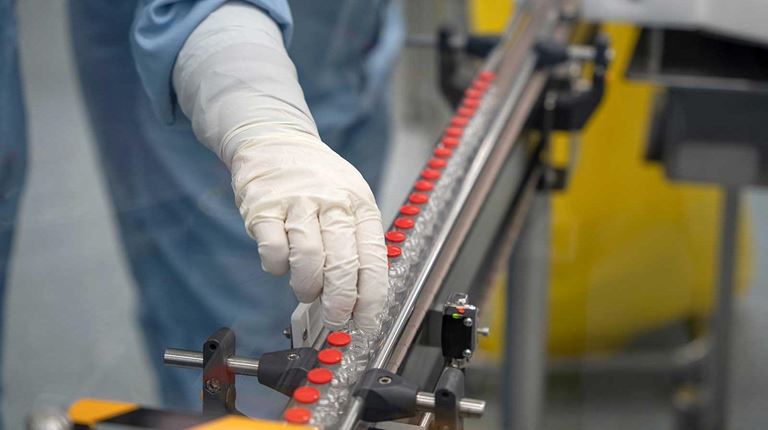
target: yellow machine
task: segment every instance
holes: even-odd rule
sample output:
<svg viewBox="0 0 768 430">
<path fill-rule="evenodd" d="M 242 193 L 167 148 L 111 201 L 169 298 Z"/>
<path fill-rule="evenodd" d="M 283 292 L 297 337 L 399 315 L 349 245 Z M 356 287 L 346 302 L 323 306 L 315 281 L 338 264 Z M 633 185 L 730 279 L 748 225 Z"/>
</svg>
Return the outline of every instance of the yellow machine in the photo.
<svg viewBox="0 0 768 430">
<path fill-rule="evenodd" d="M 552 154 L 553 164 L 577 163 L 566 190 L 553 196 L 550 289 L 549 351 L 556 356 L 615 350 L 635 336 L 675 321 L 707 317 L 712 306 L 715 281 L 721 192 L 711 186 L 680 184 L 667 181 L 660 166 L 646 161 L 644 155 L 654 98 L 659 90 L 650 84 L 628 81 L 624 74 L 640 31 L 630 25 L 610 24 L 602 28 L 610 37 L 615 55 L 608 77 L 610 85 L 602 104 L 583 132 L 577 151 L 573 151 L 567 136 L 556 136 Z M 510 2 L 485 0 L 472 2 L 472 26 L 479 33 L 498 33 L 506 22 L 503 13 L 511 13 Z M 748 284 L 750 244 L 746 226 L 740 233 L 738 285 L 742 291 Z M 502 330 L 501 308 L 503 288 L 496 289 L 493 329 Z M 483 347 L 495 354 L 501 347 L 492 340 L 484 340 Z"/>
</svg>

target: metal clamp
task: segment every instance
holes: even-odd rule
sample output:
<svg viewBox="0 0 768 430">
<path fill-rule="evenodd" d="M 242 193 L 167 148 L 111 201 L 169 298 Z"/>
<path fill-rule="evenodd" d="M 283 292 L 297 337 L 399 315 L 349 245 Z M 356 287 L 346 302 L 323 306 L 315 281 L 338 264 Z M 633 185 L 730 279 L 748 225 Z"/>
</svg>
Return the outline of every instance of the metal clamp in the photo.
<svg viewBox="0 0 768 430">
<path fill-rule="evenodd" d="M 444 417 L 448 411 L 460 422 L 466 417 L 481 417 L 485 410 L 485 401 L 475 399 L 463 398 L 463 374 L 460 370 L 453 368 L 446 368 L 444 375 L 449 374 L 450 378 L 441 378 L 443 385 L 439 381 L 437 391 L 433 393 L 418 391 L 418 387 L 401 376 L 382 369 L 371 369 L 364 374 L 353 396 L 366 400 L 361 416 L 362 419 L 369 422 L 379 422 L 388 421 L 415 416 L 417 412 L 434 412 L 438 418 Z M 455 383 L 462 385 L 460 390 L 456 388 Z M 461 427 L 447 427 L 446 429 L 460 429 Z M 459 372 L 460 377 L 449 371 Z"/>
<path fill-rule="evenodd" d="M 296 348 L 263 354 L 259 359 L 235 356 L 235 334 L 228 328 L 221 328 L 205 341 L 202 352 L 177 349 L 167 349 L 164 354 L 164 364 L 171 366 L 203 369 L 203 412 L 207 414 L 218 414 L 237 413 L 235 406 L 235 374 L 257 377 L 261 384 L 287 395 L 291 395 L 293 391 L 304 383 L 307 373 L 317 364 L 317 350 L 308 347 Z"/>
</svg>

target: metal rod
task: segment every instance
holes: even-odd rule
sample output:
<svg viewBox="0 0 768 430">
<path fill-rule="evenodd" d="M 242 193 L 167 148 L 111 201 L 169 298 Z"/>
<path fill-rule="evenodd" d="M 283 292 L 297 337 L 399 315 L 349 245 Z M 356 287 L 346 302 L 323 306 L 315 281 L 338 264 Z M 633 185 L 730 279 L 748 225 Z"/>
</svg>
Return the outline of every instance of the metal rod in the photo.
<svg viewBox="0 0 768 430">
<path fill-rule="evenodd" d="M 203 368 L 203 356 L 201 352 L 168 348 L 164 354 L 164 364 L 171 366 L 189 368 Z M 232 372 L 236 374 L 252 376 L 258 376 L 259 360 L 249 358 L 232 356 L 227 359 L 227 368 Z"/>
<path fill-rule="evenodd" d="M 434 414 L 431 412 L 425 412 L 422 416 L 418 423 L 418 427 L 424 430 L 425 430 L 429 429 L 431 425 L 434 420 Z"/>
<path fill-rule="evenodd" d="M 465 417 L 481 417 L 485 410 L 486 402 L 482 400 L 464 398 L 459 401 L 459 414 Z M 433 393 L 423 392 L 418 392 L 416 399 L 416 404 L 417 410 L 429 412 L 434 411 L 435 407 L 435 397 Z"/>
<path fill-rule="evenodd" d="M 727 404 L 728 400 L 729 370 L 729 357 L 733 319 L 734 283 L 736 261 L 735 257 L 737 242 L 740 195 L 738 188 L 734 187 L 726 187 L 724 192 L 722 210 L 720 247 L 719 254 L 719 272 L 716 305 L 712 319 L 712 325 L 711 329 L 713 338 L 710 367 L 711 403 L 709 409 L 709 424 L 708 428 L 716 430 L 725 429 L 728 418 Z"/>
</svg>

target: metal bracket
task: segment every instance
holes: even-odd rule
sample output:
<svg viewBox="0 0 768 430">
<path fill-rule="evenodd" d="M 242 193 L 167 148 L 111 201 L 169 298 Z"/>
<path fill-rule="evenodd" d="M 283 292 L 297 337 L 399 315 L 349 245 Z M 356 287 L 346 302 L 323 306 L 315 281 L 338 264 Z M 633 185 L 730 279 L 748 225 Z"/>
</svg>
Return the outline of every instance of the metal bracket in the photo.
<svg viewBox="0 0 768 430">
<path fill-rule="evenodd" d="M 460 402 L 464 395 L 464 374 L 461 370 L 450 367 L 446 367 L 437 383 L 435 393 L 435 428 L 441 430 L 463 430 L 463 421 L 460 411 Z"/>
<path fill-rule="evenodd" d="M 307 373 L 316 366 L 318 352 L 314 348 L 306 347 L 283 350 L 263 354 L 258 361 L 252 358 L 235 356 L 235 334 L 230 328 L 221 328 L 208 338 L 204 344 L 202 352 L 173 349 L 166 349 L 164 356 L 164 364 L 171 366 L 203 369 L 203 413 L 212 415 L 239 414 L 235 407 L 236 390 L 235 385 L 235 375 L 239 374 L 257 377 L 260 383 L 290 397 L 294 390 L 304 383 Z"/>
<path fill-rule="evenodd" d="M 239 414 L 235 406 L 236 391 L 235 386 L 235 374 L 228 369 L 227 362 L 229 357 L 234 356 L 235 350 L 235 334 L 228 328 L 221 328 L 208 338 L 203 345 L 203 375 L 202 379 L 203 405 L 203 413 L 209 415 Z"/>
<path fill-rule="evenodd" d="M 290 333 L 291 343 L 293 348 L 308 347 L 312 347 L 321 335 L 323 326 L 322 315 L 322 309 L 319 299 L 312 303 L 300 303 L 291 315 L 291 326 Z"/>
<path fill-rule="evenodd" d="M 462 61 L 466 61 L 467 57 L 478 59 L 485 58 L 502 39 L 496 36 L 478 36 L 470 35 L 460 36 L 458 32 L 448 27 L 444 27 L 439 30 L 437 43 L 439 64 L 439 82 L 441 91 L 452 106 L 457 106 L 463 97 L 465 89 L 469 82 L 461 77 Z"/>
<path fill-rule="evenodd" d="M 359 384 L 353 395 L 364 400 L 364 408 L 361 415 L 362 419 L 369 422 L 383 422 L 415 416 L 417 412 L 426 412 L 435 413 L 442 417 L 453 417 L 460 422 L 466 417 L 480 417 L 485 411 L 485 402 L 480 400 L 462 398 L 464 393 L 464 376 L 462 370 L 446 367 L 438 383 L 436 393 L 419 392 L 416 385 L 406 380 L 401 376 L 382 369 L 370 369 L 363 375 Z M 452 423 L 449 427 L 436 426 L 441 430 L 460 430 L 462 426 L 456 427 Z"/>
</svg>

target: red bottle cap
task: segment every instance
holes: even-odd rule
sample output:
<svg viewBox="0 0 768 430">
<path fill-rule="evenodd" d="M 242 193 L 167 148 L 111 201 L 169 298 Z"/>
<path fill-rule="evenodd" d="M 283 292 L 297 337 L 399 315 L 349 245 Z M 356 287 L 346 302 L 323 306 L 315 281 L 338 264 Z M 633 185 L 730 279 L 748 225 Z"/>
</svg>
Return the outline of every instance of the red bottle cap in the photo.
<svg viewBox="0 0 768 430">
<path fill-rule="evenodd" d="M 284 413 L 284 419 L 288 422 L 292 424 L 307 424 L 310 420 L 311 416 L 311 412 L 307 409 L 299 407 L 293 407 L 288 409 Z"/>
<path fill-rule="evenodd" d="M 409 202 L 413 204 L 423 204 L 427 203 L 429 199 L 428 195 L 424 193 L 420 193 L 416 192 L 417 193 L 411 193 L 409 197 Z"/>
<path fill-rule="evenodd" d="M 351 337 L 348 333 L 342 332 L 331 332 L 327 337 L 327 343 L 332 346 L 339 347 L 344 347 L 348 345 L 351 341 Z"/>
<path fill-rule="evenodd" d="M 480 105 L 480 101 L 479 99 L 465 98 L 463 101 L 462 106 L 470 108 L 475 108 L 475 109 Z"/>
<path fill-rule="evenodd" d="M 400 247 L 399 247 L 395 245 L 387 245 L 387 257 L 390 258 L 395 258 L 400 256 L 402 252 Z"/>
<path fill-rule="evenodd" d="M 445 136 L 458 138 L 458 137 L 462 136 L 463 132 L 464 132 L 463 128 L 459 127 L 449 127 L 445 129 Z"/>
<path fill-rule="evenodd" d="M 478 79 L 484 81 L 489 82 L 494 80 L 496 76 L 496 73 L 492 71 L 488 70 L 484 70 L 480 72 L 479 71 L 477 78 Z"/>
<path fill-rule="evenodd" d="M 434 154 L 436 157 L 443 158 L 448 158 L 452 156 L 453 152 L 450 148 L 444 147 L 438 147 L 434 149 Z"/>
<path fill-rule="evenodd" d="M 414 224 L 414 220 L 411 218 L 398 218 L 394 221 L 394 225 L 398 228 L 403 229 L 409 229 L 413 228 Z"/>
<path fill-rule="evenodd" d="M 305 404 L 310 404 L 316 402 L 320 396 L 320 392 L 316 388 L 308 386 L 304 386 L 296 389 L 293 394 L 293 397 L 297 402 Z"/>
<path fill-rule="evenodd" d="M 433 158 L 428 161 L 428 166 L 432 169 L 440 169 L 444 168 L 447 164 L 447 162 L 445 159 L 437 158 Z"/>
<path fill-rule="evenodd" d="M 333 377 L 333 373 L 329 370 L 325 368 L 317 368 L 310 370 L 307 374 L 307 380 L 313 384 L 322 385 L 331 382 Z"/>
<path fill-rule="evenodd" d="M 484 91 L 477 89 L 473 88 L 469 88 L 465 90 L 465 97 L 468 98 L 477 99 L 481 98 L 484 93 Z"/>
<path fill-rule="evenodd" d="M 476 80 L 473 83 L 471 88 L 476 90 L 485 91 L 490 85 L 490 81 Z"/>
<path fill-rule="evenodd" d="M 438 179 L 441 175 L 439 170 L 431 169 L 423 169 L 421 173 L 421 177 L 427 180 L 434 180 Z"/>
<path fill-rule="evenodd" d="M 406 237 L 407 237 L 405 233 L 398 231 L 390 231 L 386 233 L 385 232 L 385 236 L 386 240 L 391 242 L 398 243 L 405 241 Z"/>
<path fill-rule="evenodd" d="M 329 365 L 334 365 L 340 363 L 342 358 L 342 352 L 336 349 L 329 348 L 321 350 L 318 354 L 318 361 L 324 364 Z"/>
<path fill-rule="evenodd" d="M 446 136 L 442 138 L 441 142 L 445 147 L 449 148 L 453 148 L 459 145 L 460 141 L 459 138 Z"/>
<path fill-rule="evenodd" d="M 455 116 L 451 119 L 450 124 L 453 127 L 466 127 L 469 122 L 469 119 L 465 117 L 459 116 Z"/>
<path fill-rule="evenodd" d="M 472 117 L 477 109 L 465 106 L 461 106 L 456 111 L 458 115 L 466 117 Z"/>
<path fill-rule="evenodd" d="M 431 182 L 422 180 L 417 180 L 414 185 L 414 188 L 419 191 L 425 192 L 432 191 L 435 185 Z"/>
<path fill-rule="evenodd" d="M 420 208 L 416 206 L 410 205 L 402 205 L 400 209 L 400 214 L 407 216 L 416 216 L 420 212 Z"/>
</svg>

